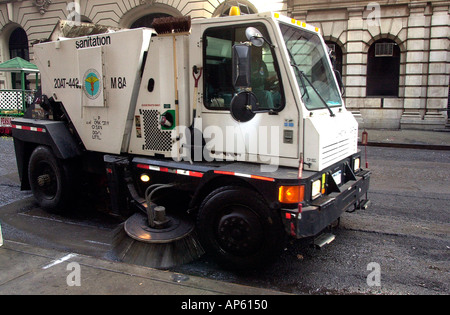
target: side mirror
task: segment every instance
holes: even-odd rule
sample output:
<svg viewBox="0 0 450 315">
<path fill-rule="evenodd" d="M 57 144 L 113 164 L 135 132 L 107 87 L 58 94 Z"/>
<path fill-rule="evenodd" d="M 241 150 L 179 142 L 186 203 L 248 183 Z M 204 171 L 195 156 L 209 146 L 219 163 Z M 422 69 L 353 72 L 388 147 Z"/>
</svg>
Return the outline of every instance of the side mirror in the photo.
<svg viewBox="0 0 450 315">
<path fill-rule="evenodd" d="M 245 122 L 249 121 L 254 118 L 255 114 L 254 110 L 258 105 L 257 98 L 254 93 L 248 91 L 244 91 L 239 93 L 235 96 L 233 98 L 230 105 L 230 111 L 232 116 L 236 121 L 241 122 Z"/>
<path fill-rule="evenodd" d="M 259 30 L 253 27 L 248 27 L 245 32 L 245 34 L 247 38 L 254 46 L 259 47 L 263 46 L 265 41 L 263 36 Z"/>
<path fill-rule="evenodd" d="M 237 44 L 233 46 L 232 71 L 232 81 L 234 88 L 247 88 L 251 86 L 251 46 L 245 43 L 243 44 Z"/>
</svg>

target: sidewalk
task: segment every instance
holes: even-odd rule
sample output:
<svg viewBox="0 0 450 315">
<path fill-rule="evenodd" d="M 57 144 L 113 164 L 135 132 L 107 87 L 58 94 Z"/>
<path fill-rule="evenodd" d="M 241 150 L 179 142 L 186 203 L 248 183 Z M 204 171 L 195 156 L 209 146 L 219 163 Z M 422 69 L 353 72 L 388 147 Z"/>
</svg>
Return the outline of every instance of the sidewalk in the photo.
<svg viewBox="0 0 450 315">
<path fill-rule="evenodd" d="M 0 295 L 75 295 L 90 294 L 103 295 L 277 295 L 285 293 L 270 290 L 252 287 L 181 274 L 155 269 L 115 262 L 77 254 L 60 252 L 16 242 L 4 240 L 4 244 L 0 248 Z M 75 284 L 79 278 L 79 286 L 70 284 Z M 76 273 L 79 270 L 78 278 Z"/>
<path fill-rule="evenodd" d="M 435 150 L 450 150 L 450 130 L 435 131 L 413 130 L 405 130 L 367 129 L 368 137 L 368 145 L 373 146 L 411 148 Z M 361 142 L 363 129 L 359 129 L 359 144 Z"/>
</svg>

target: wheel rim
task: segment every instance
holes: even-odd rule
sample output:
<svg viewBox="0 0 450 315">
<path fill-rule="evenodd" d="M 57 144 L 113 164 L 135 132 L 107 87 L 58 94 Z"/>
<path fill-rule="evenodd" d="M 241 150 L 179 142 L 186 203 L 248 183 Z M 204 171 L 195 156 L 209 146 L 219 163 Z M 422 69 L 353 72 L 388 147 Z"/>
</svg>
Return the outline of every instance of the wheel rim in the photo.
<svg viewBox="0 0 450 315">
<path fill-rule="evenodd" d="M 227 208 L 219 219 L 217 226 L 217 239 L 220 246 L 224 251 L 239 255 L 247 255 L 257 251 L 263 242 L 263 229 L 258 215 L 252 210 L 243 206 L 240 205 Z"/>
<path fill-rule="evenodd" d="M 35 173 L 33 177 L 35 180 L 36 185 L 35 186 L 40 195 L 45 199 L 51 200 L 56 196 L 58 189 L 58 183 L 56 173 L 52 166 L 44 161 L 40 161 L 36 166 Z"/>
</svg>

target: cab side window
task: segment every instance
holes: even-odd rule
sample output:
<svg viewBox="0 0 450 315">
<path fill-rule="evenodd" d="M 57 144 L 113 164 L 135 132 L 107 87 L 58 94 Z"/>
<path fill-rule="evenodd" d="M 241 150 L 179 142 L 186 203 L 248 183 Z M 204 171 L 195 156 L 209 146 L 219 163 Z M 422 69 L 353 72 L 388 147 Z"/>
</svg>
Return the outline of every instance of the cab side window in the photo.
<svg viewBox="0 0 450 315">
<path fill-rule="evenodd" d="M 232 98 L 241 91 L 233 89 L 232 80 L 232 45 L 247 41 L 245 34 L 246 27 L 252 26 L 257 28 L 268 38 L 265 26 L 261 24 L 250 25 L 231 27 L 221 27 L 211 28 L 205 31 L 203 39 L 204 45 L 204 92 L 205 104 L 208 109 L 221 110 L 229 110 Z M 274 57 L 274 53 L 268 44 L 266 43 L 261 47 L 252 46 L 251 87 L 253 93 L 257 96 L 260 108 L 280 111 L 284 106 L 284 97 L 282 92 L 281 83 L 278 67 Z"/>
</svg>

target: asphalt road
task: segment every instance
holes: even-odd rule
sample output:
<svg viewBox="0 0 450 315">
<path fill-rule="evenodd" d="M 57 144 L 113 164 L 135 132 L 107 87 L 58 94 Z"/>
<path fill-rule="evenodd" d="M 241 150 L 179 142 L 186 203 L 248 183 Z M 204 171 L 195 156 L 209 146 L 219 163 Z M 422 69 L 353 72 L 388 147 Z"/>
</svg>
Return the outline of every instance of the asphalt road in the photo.
<svg viewBox="0 0 450 315">
<path fill-rule="evenodd" d="M 340 227 L 333 231 L 337 240 L 319 251 L 311 247 L 311 240 L 301 240 L 291 244 L 277 263 L 263 272 L 251 272 L 243 276 L 224 272 L 209 266 L 207 261 L 202 264 L 184 266 L 178 270 L 243 283 L 267 287 L 293 293 L 326 294 L 374 293 L 387 294 L 448 294 L 450 281 L 449 269 L 450 239 L 450 192 L 448 188 L 450 180 L 450 152 L 446 151 L 437 152 L 422 150 L 380 148 L 368 147 L 369 166 L 373 172 L 369 197 L 372 203 L 368 210 L 355 213 L 346 213 L 342 216 Z M 369 286 L 366 279 L 373 280 L 371 264 L 376 263 L 380 268 L 380 286 Z"/>
<path fill-rule="evenodd" d="M 294 242 L 287 247 L 282 257 L 272 266 L 263 272 L 250 272 L 245 275 L 226 273 L 212 266 L 210 262 L 196 263 L 180 267 L 179 271 L 237 282 L 265 287 L 298 294 L 355 294 L 362 293 L 385 294 L 450 294 L 450 237 L 450 189 L 450 152 L 407 149 L 368 147 L 368 166 L 373 170 L 369 198 L 372 202 L 369 210 L 352 213 L 346 213 L 342 216 L 339 228 L 333 230 L 336 240 L 319 251 L 311 247 L 311 240 L 302 240 Z M 378 264 L 380 273 L 380 286 L 368 286 L 374 284 L 373 263 Z"/>
<path fill-rule="evenodd" d="M 369 197 L 372 203 L 368 210 L 344 214 L 338 227 L 331 232 L 336 235 L 335 241 L 319 250 L 311 246 L 311 239 L 307 239 L 291 242 L 276 262 L 262 270 L 248 271 L 242 274 L 222 270 L 206 256 L 192 263 L 171 269 L 175 272 L 298 294 L 450 294 L 450 255 L 450 214 L 449 207 L 450 151 L 438 151 L 368 147 L 369 166 L 373 172 Z M 2 223 L 3 237 L 6 239 L 98 257 L 108 258 L 111 235 L 118 222 L 110 217 L 86 205 L 77 212 L 63 215 L 52 214 L 39 209 L 28 192 L 20 192 L 11 138 L 0 138 L 0 219 Z"/>
</svg>

